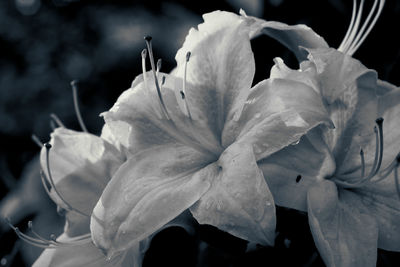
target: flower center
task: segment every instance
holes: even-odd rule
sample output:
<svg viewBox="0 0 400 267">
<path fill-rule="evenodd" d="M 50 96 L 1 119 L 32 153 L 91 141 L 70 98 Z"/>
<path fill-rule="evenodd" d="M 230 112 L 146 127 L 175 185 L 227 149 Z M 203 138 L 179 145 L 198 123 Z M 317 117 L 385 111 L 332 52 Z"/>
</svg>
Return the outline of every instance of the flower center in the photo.
<svg viewBox="0 0 400 267">
<path fill-rule="evenodd" d="M 363 13 L 363 9 L 365 0 L 362 0 L 357 8 L 357 1 L 353 0 L 353 8 L 351 20 L 349 27 L 343 40 L 338 49 L 338 50 L 351 56 L 355 53 L 364 41 L 376 23 L 381 13 L 385 3 L 385 0 L 375 0 L 373 5 L 367 17 L 361 26 L 361 21 Z"/>
<path fill-rule="evenodd" d="M 363 149 L 360 149 L 361 167 L 361 177 L 352 179 L 350 180 L 356 180 L 356 182 L 345 182 L 344 180 L 349 178 L 338 175 L 336 175 L 333 179 L 337 185 L 341 186 L 345 188 L 355 188 L 362 187 L 365 183 L 370 181 L 371 179 L 377 175 L 380 169 L 382 161 L 383 153 L 383 118 L 377 118 L 376 121 L 377 126 L 374 127 L 376 145 L 375 154 L 373 165 L 368 175 L 365 175 L 365 164 L 364 153 Z"/>
<path fill-rule="evenodd" d="M 365 175 L 365 165 L 364 152 L 361 148 L 360 152 L 361 164 L 361 174 L 360 178 L 349 179 L 352 180 L 356 180 L 356 182 L 348 182 L 344 181 L 346 178 L 340 176 L 336 176 L 332 179 L 336 184 L 344 188 L 359 188 L 363 186 L 367 183 L 376 183 L 388 178 L 391 173 L 394 172 L 394 176 L 396 191 L 400 199 L 400 184 L 398 174 L 398 169 L 400 165 L 400 151 L 396 156 L 394 160 L 385 168 L 381 170 L 381 166 L 383 157 L 383 118 L 377 118 L 376 121 L 377 126 L 375 126 L 374 130 L 376 138 L 376 144 L 375 155 L 373 165 L 368 175 Z"/>
</svg>

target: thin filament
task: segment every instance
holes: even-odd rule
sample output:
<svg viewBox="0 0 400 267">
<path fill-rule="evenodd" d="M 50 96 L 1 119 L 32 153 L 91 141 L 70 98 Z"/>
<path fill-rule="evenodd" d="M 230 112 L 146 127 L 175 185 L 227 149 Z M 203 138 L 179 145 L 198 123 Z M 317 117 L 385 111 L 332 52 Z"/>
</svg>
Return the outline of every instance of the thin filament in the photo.
<svg viewBox="0 0 400 267">
<path fill-rule="evenodd" d="M 50 115 L 51 119 L 53 119 L 56 124 L 60 127 L 66 128 L 65 127 L 65 126 L 56 114 L 52 113 Z"/>
<path fill-rule="evenodd" d="M 48 180 L 51 186 L 55 192 L 56 194 L 61 200 L 68 208 L 69 209 L 74 211 L 84 216 L 89 217 L 91 217 L 89 215 L 81 211 L 74 208 L 69 204 L 58 190 L 56 186 L 55 185 L 53 178 L 51 174 L 49 158 L 49 154 L 51 146 L 49 143 L 47 143 L 45 144 L 46 152 L 46 161 L 47 169 L 48 177 L 47 181 Z"/>
<path fill-rule="evenodd" d="M 348 29 L 345 36 L 340 45 L 338 49 L 339 51 L 343 51 L 344 44 L 345 45 L 348 41 L 348 39 L 352 30 L 353 30 L 356 14 L 357 7 L 357 3 L 356 0 L 353 0 L 353 4 L 352 15 L 349 28 Z"/>
<path fill-rule="evenodd" d="M 32 134 L 31 137 L 32 141 L 36 144 L 41 148 L 43 147 L 43 144 L 38 137 L 34 134 Z"/>
<path fill-rule="evenodd" d="M 80 126 L 84 132 L 88 132 L 88 131 L 85 125 L 81 115 L 78 103 L 77 90 L 77 81 L 75 80 L 71 82 L 71 84 L 73 96 L 74 107 L 77 118 L 80 125 Z"/>
<path fill-rule="evenodd" d="M 191 120 L 191 115 L 187 101 L 186 86 L 187 68 L 188 63 L 190 59 L 191 54 L 190 50 L 186 55 L 186 59 L 184 69 L 184 75 L 183 84 L 183 88 L 181 93 L 182 99 L 184 102 L 184 107 L 186 112 L 185 115 L 187 115 Z"/>
<path fill-rule="evenodd" d="M 69 242 L 63 242 L 57 241 L 55 236 L 53 233 L 50 237 L 50 240 L 46 239 L 40 235 L 33 229 L 33 225 L 31 221 L 28 222 L 28 227 L 35 237 L 30 236 L 20 231 L 19 228 L 11 224 L 10 220 L 6 217 L 6 221 L 8 224 L 14 231 L 20 239 L 34 246 L 44 248 L 51 248 L 66 247 L 77 246 L 85 244 L 92 242 L 90 233 L 73 238 L 71 238 Z"/>
<path fill-rule="evenodd" d="M 353 41 L 351 46 L 349 49 L 350 52 L 357 44 L 360 40 L 361 37 L 364 36 L 365 30 L 372 17 L 373 13 L 374 13 L 377 6 L 378 1 L 376 0 L 375 0 L 373 5 L 369 13 L 360 30 L 359 30 L 357 35 Z"/>
<path fill-rule="evenodd" d="M 385 0 L 381 0 L 380 3 L 377 13 L 374 18 L 370 25 L 366 31 L 363 35 L 361 39 L 361 40 L 358 41 L 357 44 L 352 47 L 350 53 L 351 55 L 355 53 L 355 52 L 361 45 L 369 34 L 375 25 L 383 9 L 385 2 Z"/>
<path fill-rule="evenodd" d="M 146 61 L 147 53 L 147 49 L 143 49 L 141 53 L 142 61 L 142 70 L 144 82 L 146 90 L 148 90 L 147 80 L 146 67 Z"/>
<path fill-rule="evenodd" d="M 146 36 L 145 39 L 149 55 L 151 66 L 154 78 L 158 96 L 159 98 L 161 108 L 163 111 L 167 119 L 170 120 L 170 117 L 167 110 L 162 97 L 159 84 L 157 78 L 156 71 L 153 54 L 152 49 L 151 38 L 150 36 Z"/>
</svg>

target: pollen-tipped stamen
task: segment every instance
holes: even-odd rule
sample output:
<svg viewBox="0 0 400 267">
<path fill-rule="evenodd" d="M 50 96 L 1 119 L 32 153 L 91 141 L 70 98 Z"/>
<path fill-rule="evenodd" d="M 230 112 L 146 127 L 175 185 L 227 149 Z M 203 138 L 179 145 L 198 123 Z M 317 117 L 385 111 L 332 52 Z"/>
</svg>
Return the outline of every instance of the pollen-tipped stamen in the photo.
<svg viewBox="0 0 400 267">
<path fill-rule="evenodd" d="M 47 249 L 48 248 L 52 248 L 67 247 L 83 245 L 92 242 L 90 234 L 87 234 L 72 238 L 71 237 L 69 242 L 63 242 L 57 241 L 55 236 L 53 233 L 50 237 L 50 239 L 47 239 L 38 234 L 33 228 L 32 220 L 28 222 L 28 227 L 29 229 L 35 237 L 30 236 L 26 234 L 19 230 L 19 228 L 13 225 L 7 217 L 6 219 L 7 223 L 14 231 L 20 239 L 34 246 L 35 246 Z"/>
<path fill-rule="evenodd" d="M 75 112 L 80 126 L 84 132 L 88 132 L 87 128 L 86 127 L 82 118 L 78 103 L 77 91 L 78 87 L 77 83 L 79 83 L 75 80 L 74 80 L 70 83 L 71 85 L 73 97 L 73 100 Z"/>
<path fill-rule="evenodd" d="M 56 114 L 52 113 L 50 115 L 51 118 L 58 126 L 59 127 L 65 128 L 65 126 Z"/>
<path fill-rule="evenodd" d="M 383 155 L 383 118 L 376 119 L 376 123 L 378 127 L 374 127 L 374 129 L 376 140 L 376 145 L 374 161 L 373 165 L 370 172 L 367 176 L 361 175 L 362 178 L 357 181 L 353 183 L 343 181 L 340 176 L 334 181 L 339 185 L 345 188 L 357 188 L 363 186 L 367 182 L 377 175 L 380 169 L 382 161 Z M 360 153 L 362 164 L 362 173 L 365 172 L 364 152 L 361 149 Z"/>
<path fill-rule="evenodd" d="M 185 114 L 185 115 L 191 119 L 191 115 L 189 107 L 187 100 L 186 93 L 186 88 L 187 70 L 187 66 L 190 59 L 191 54 L 190 50 L 188 53 L 187 51 L 186 58 L 184 68 L 184 75 L 183 80 L 182 91 L 180 91 L 181 99 L 183 102 L 184 110 L 181 111 Z"/>
<path fill-rule="evenodd" d="M 165 116 L 169 121 L 170 117 L 164 103 L 160 88 L 157 77 L 156 73 L 156 69 L 154 61 L 153 53 L 152 48 L 152 44 L 151 42 L 152 38 L 151 36 L 147 36 L 143 38 L 145 39 L 149 55 L 151 66 L 155 82 L 155 84 L 157 92 L 159 99 L 161 109 L 164 113 Z"/>
<path fill-rule="evenodd" d="M 56 194 L 69 210 L 74 211 L 84 216 L 89 217 L 91 216 L 73 207 L 69 204 L 58 190 L 56 186 L 55 185 L 54 180 L 51 173 L 50 167 L 49 154 L 51 147 L 52 147 L 50 143 L 45 143 L 44 146 L 46 149 L 46 159 L 47 175 L 43 172 L 44 177 L 48 179 L 45 179 L 50 183 L 51 187 L 54 191 Z M 49 191 L 48 194 L 50 194 L 51 195 Z M 47 186 L 44 187 L 47 188 Z"/>
<path fill-rule="evenodd" d="M 32 141 L 41 148 L 43 147 L 43 144 L 38 137 L 34 134 L 32 134 L 31 137 Z"/>
<path fill-rule="evenodd" d="M 146 90 L 148 90 L 147 79 L 147 74 L 146 65 L 147 49 L 143 49 L 141 53 L 142 63 L 142 68 L 143 78 Z"/>
</svg>

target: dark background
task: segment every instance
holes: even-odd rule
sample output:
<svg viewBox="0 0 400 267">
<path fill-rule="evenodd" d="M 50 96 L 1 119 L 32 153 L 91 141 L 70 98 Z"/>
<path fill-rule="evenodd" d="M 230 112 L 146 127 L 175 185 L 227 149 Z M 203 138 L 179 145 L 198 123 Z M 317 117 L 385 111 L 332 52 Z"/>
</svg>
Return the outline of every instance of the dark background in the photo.
<svg viewBox="0 0 400 267">
<path fill-rule="evenodd" d="M 248 14 L 292 24 L 304 23 L 314 29 L 333 47 L 338 47 L 345 34 L 351 17 L 352 0 L 283 0 L 169 1 L 41 0 L 1 0 L 0 6 L 0 215 L 8 214 L 14 223 L 24 229 L 28 220 L 34 219 L 37 230 L 47 236 L 51 233 L 59 233 L 62 229 L 62 218 L 56 214 L 54 205 L 50 202 L 38 183 L 37 153 L 39 149 L 31 140 L 31 133 L 35 134 L 44 142 L 48 140 L 51 130 L 49 113 L 56 113 L 68 128 L 80 130 L 74 111 L 70 83 L 74 79 L 79 79 L 79 99 L 83 117 L 90 132 L 99 133 L 103 122 L 98 114 L 109 109 L 122 91 L 128 88 L 135 76 L 141 73 L 140 54 L 145 45 L 143 35 L 153 35 L 155 56 L 163 59 L 162 71 L 168 72 L 175 66 L 174 57 L 189 29 L 202 21 L 201 14 L 218 9 L 237 12 L 241 6 Z M 182 229 L 170 229 L 161 233 L 155 238 L 145 259 L 144 266 L 157 266 L 160 260 L 167 266 L 324 266 L 313 244 L 305 214 L 278 207 L 278 234 L 275 248 L 258 248 L 255 252 L 245 253 L 246 242 L 207 226 L 200 226 L 195 237 L 188 236 Z M 388 0 L 377 24 L 365 42 L 354 56 L 369 68 L 377 70 L 380 78 L 400 86 L 400 43 L 397 39 L 400 25 L 400 0 Z M 0 222 L 0 266 L 22 266 L 31 264 L 40 251 L 17 240 L 14 234 L 6 224 Z M 282 57 L 292 67 L 296 67 L 296 60 L 284 47 L 268 37 L 261 37 L 251 41 L 257 64 L 256 81 L 267 78 L 275 56 Z M 399 254 L 379 251 L 378 266 L 400 266 Z M 373 0 L 366 0 L 367 5 L 372 4 Z"/>
</svg>

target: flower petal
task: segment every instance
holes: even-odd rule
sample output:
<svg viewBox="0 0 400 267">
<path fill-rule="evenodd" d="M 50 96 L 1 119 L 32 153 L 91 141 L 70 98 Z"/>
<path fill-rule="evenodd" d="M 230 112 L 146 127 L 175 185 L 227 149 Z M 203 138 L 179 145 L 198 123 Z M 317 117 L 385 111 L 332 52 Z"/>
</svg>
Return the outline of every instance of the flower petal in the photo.
<svg viewBox="0 0 400 267">
<path fill-rule="evenodd" d="M 254 38 L 261 34 L 265 34 L 275 39 L 280 42 L 284 45 L 295 54 L 299 61 L 304 61 L 307 57 L 307 52 L 303 48 L 325 48 L 329 47 L 325 40 L 311 29 L 307 26 L 302 24 L 296 25 L 291 26 L 280 22 L 272 21 L 267 21 L 254 17 L 246 15 L 242 9 L 241 14 L 244 18 L 249 29 L 250 38 Z"/>
<path fill-rule="evenodd" d="M 310 189 L 307 200 L 308 206 L 308 216 L 312 234 L 317 247 L 325 263 L 328 267 L 335 266 L 339 267 L 352 266 L 376 266 L 377 256 L 377 251 L 378 229 L 375 219 L 362 203 L 360 199 L 352 192 L 345 190 L 338 192 L 336 186 L 333 182 L 324 180 L 318 183 Z"/>
<path fill-rule="evenodd" d="M 365 160 L 368 170 L 374 160 L 375 150 L 375 136 L 374 131 L 375 121 L 378 117 L 378 99 L 377 94 L 381 91 L 377 83 L 377 76 L 376 72 L 365 67 L 357 60 L 334 49 L 308 49 L 310 61 L 315 64 L 318 73 L 317 78 L 319 82 L 321 93 L 331 118 L 336 128 L 326 132 L 325 138 L 332 151 L 335 156 L 338 168 L 337 173 L 343 176 L 353 177 L 360 176 L 361 168 L 360 147 L 364 152 Z"/>
<path fill-rule="evenodd" d="M 75 209 L 89 216 L 108 182 L 116 170 L 122 164 L 123 159 L 118 151 L 109 143 L 98 137 L 87 133 L 77 132 L 63 128 L 57 128 L 51 135 L 51 139 L 50 143 L 52 146 L 49 153 L 50 170 L 56 189 L 52 188 L 50 192 L 57 205 L 69 211 L 69 209 L 64 200 Z M 87 233 L 89 218 L 73 211 L 67 213 L 68 228 L 67 232 L 71 236 Z M 46 153 L 46 147 L 41 150 L 41 166 L 48 178 L 50 176 L 47 170 Z"/>
<path fill-rule="evenodd" d="M 175 145 L 153 147 L 131 157 L 116 173 L 104 191 L 92 214 L 91 225 L 92 238 L 97 246 L 105 250 L 110 255 L 117 251 L 125 250 L 134 243 L 146 238 L 195 203 L 210 187 L 210 179 L 217 170 L 212 165 L 207 166 L 213 159 L 190 148 L 190 147 Z"/>
<path fill-rule="evenodd" d="M 234 143 L 223 153 L 217 163 L 221 169 L 213 181 L 211 188 L 190 210 L 199 223 L 212 225 L 222 230 L 244 239 L 264 245 L 273 245 L 275 236 L 275 226 L 276 222 L 274 201 L 262 174 L 257 165 L 251 145 Z"/>
<path fill-rule="evenodd" d="M 99 267 L 111 267 L 115 266 L 126 267 L 130 266 L 139 267 L 141 266 L 141 261 L 135 265 L 133 259 L 139 256 L 139 251 L 133 248 L 129 251 L 111 260 L 107 260 L 105 255 L 92 243 L 87 244 L 49 249 L 45 249 L 33 265 L 33 267 L 74 267 L 78 266 Z M 56 239 L 61 242 L 70 242 L 71 238 L 64 234 Z"/>
<path fill-rule="evenodd" d="M 247 143 L 253 143 L 256 159 L 259 160 L 275 152 L 292 143 L 296 142 L 311 129 L 320 124 L 324 123 L 330 126 L 330 120 L 321 99 L 320 95 L 310 87 L 303 83 L 285 79 L 271 79 L 260 82 L 252 89 L 244 107 L 242 115 L 238 122 L 231 129 L 227 129 L 226 134 L 222 142 L 228 144 L 233 140 L 246 140 Z"/>
<path fill-rule="evenodd" d="M 320 127 L 316 127 L 303 136 L 297 145 L 290 145 L 262 160 L 258 162 L 259 168 L 263 171 L 265 179 L 274 197 L 275 203 L 278 205 L 303 211 L 307 211 L 307 193 L 310 187 L 314 185 L 319 180 L 332 175 L 336 168 L 334 158 L 326 144 L 322 138 L 322 133 Z"/>
<path fill-rule="evenodd" d="M 195 86 L 197 91 L 195 93 L 200 96 L 208 107 L 202 110 L 214 125 L 219 133 L 222 132 L 225 123 L 229 123 L 232 118 L 239 116 L 250 89 L 255 71 L 255 64 L 247 29 L 245 26 L 241 17 L 233 13 L 218 11 L 203 15 L 204 23 L 198 25 L 198 29 L 192 28 L 187 36 L 182 48 L 176 54 L 177 67 L 176 72 L 177 76 L 183 79 L 187 52 L 191 52 L 190 60 L 187 66 L 187 81 Z"/>
<path fill-rule="evenodd" d="M 211 98 L 206 95 L 192 94 L 188 90 L 186 98 L 189 104 L 191 119 L 181 110 L 179 101 L 183 101 L 179 93 L 182 89 L 182 80 L 171 75 L 160 73 L 160 76 L 165 77 L 165 82 L 162 86 L 161 93 L 164 105 L 168 113 L 168 119 L 160 105 L 161 101 L 157 93 L 156 88 L 155 81 L 151 73 L 147 73 L 145 82 L 143 75 L 139 75 L 132 84 L 132 88 L 124 91 L 115 104 L 109 111 L 102 114 L 112 133 L 121 143 L 125 147 L 127 147 L 130 153 L 134 154 L 142 150 L 161 145 L 175 143 L 175 142 L 190 146 L 200 151 L 215 154 L 219 154 L 220 149 L 219 133 L 214 128 L 213 124 L 203 112 L 208 112 L 205 106 Z M 199 89 L 187 84 L 189 90 Z"/>
<path fill-rule="evenodd" d="M 364 188 L 356 190 L 357 194 L 361 197 L 362 202 L 368 209 L 370 213 L 374 215 L 378 224 L 379 230 L 378 247 L 387 250 L 400 252 L 400 200 L 395 188 L 393 175 L 378 184 L 374 184 Z M 387 190 L 383 192 L 382 188 L 386 188 Z M 377 190 L 374 188 L 380 188 Z"/>
</svg>

